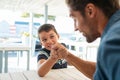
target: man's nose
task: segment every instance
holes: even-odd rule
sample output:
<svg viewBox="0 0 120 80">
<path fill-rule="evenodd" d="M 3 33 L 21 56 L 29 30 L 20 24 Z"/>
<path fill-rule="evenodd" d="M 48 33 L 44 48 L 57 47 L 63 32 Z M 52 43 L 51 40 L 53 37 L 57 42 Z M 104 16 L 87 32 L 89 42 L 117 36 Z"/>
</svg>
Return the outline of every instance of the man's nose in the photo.
<svg viewBox="0 0 120 80">
<path fill-rule="evenodd" d="M 74 25 L 74 31 L 77 31 L 78 29 L 77 25 L 75 23 Z"/>
<path fill-rule="evenodd" d="M 75 31 L 79 30 L 78 29 L 75 25 L 74 30 Z"/>
<path fill-rule="evenodd" d="M 78 25 L 76 20 L 74 20 L 74 31 L 77 31 L 78 29 Z"/>
</svg>

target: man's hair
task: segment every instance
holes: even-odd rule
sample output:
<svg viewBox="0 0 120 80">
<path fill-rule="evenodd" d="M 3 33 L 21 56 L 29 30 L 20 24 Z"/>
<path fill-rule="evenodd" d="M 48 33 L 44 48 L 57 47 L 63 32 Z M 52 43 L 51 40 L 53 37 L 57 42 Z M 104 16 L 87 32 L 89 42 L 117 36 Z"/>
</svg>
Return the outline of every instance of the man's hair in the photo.
<svg viewBox="0 0 120 80">
<path fill-rule="evenodd" d="M 104 15 L 109 18 L 113 15 L 113 13 L 117 11 L 119 8 L 120 10 L 119 1 L 120 0 L 66 0 L 67 5 L 73 10 L 79 11 L 84 17 L 85 15 L 84 11 L 87 4 L 90 3 L 94 4 L 96 6 L 103 11 Z"/>
<path fill-rule="evenodd" d="M 49 24 L 44 24 L 40 26 L 38 30 L 38 34 L 39 34 L 44 31 L 47 32 L 51 31 L 52 30 L 57 34 L 58 34 L 54 26 L 55 25 Z"/>
</svg>

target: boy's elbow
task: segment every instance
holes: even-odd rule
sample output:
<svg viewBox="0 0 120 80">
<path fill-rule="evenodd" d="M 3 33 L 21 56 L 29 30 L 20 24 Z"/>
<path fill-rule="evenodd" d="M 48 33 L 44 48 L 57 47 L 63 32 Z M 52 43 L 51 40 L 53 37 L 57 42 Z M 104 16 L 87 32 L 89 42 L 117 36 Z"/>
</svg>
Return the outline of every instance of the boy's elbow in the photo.
<svg viewBox="0 0 120 80">
<path fill-rule="evenodd" d="M 44 77 L 46 75 L 38 74 L 40 77 Z"/>
<path fill-rule="evenodd" d="M 40 71 L 38 71 L 38 75 L 41 77 L 44 77 L 46 75 L 44 74 Z"/>
</svg>

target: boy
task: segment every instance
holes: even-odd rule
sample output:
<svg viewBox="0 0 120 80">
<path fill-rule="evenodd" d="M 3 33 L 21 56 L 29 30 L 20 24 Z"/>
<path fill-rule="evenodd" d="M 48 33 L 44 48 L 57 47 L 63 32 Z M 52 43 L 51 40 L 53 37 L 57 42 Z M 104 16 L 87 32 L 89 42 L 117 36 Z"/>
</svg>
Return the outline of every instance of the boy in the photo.
<svg viewBox="0 0 120 80">
<path fill-rule="evenodd" d="M 66 68 L 67 68 L 67 62 L 65 60 L 53 58 L 52 55 L 49 54 L 53 53 L 51 51 L 52 45 L 55 45 L 53 44 L 58 43 L 59 36 L 55 28 L 52 24 L 45 24 L 41 26 L 40 27 L 38 30 L 38 34 L 40 41 L 42 45 L 43 46 L 45 47 L 41 49 L 37 58 L 38 64 L 38 72 L 39 76 L 43 77 L 44 76 L 48 73 L 51 68 L 53 69 Z M 64 43 L 63 45 L 65 46 Z"/>
</svg>

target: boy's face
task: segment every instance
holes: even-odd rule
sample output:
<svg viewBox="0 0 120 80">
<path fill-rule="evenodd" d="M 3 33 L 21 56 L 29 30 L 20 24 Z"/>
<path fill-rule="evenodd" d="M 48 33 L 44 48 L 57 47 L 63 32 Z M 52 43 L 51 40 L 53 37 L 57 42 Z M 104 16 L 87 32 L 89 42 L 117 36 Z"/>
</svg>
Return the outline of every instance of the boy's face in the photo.
<svg viewBox="0 0 120 80">
<path fill-rule="evenodd" d="M 41 31 L 43 32 L 39 33 L 39 35 L 41 43 L 46 49 L 51 50 L 52 44 L 53 46 L 56 42 L 57 44 L 58 38 L 59 40 L 59 35 L 57 34 L 52 30 L 48 31 L 50 32 Z"/>
</svg>

